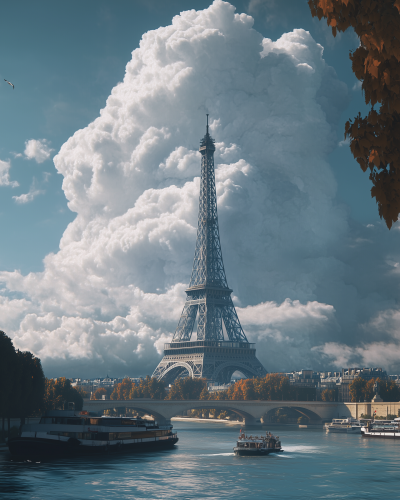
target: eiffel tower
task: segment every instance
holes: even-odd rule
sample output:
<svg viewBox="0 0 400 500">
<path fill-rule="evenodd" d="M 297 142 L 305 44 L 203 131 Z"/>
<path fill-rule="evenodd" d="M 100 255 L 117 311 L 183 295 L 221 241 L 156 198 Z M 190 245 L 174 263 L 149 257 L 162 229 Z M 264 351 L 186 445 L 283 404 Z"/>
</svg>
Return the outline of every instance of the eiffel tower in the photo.
<svg viewBox="0 0 400 500">
<path fill-rule="evenodd" d="M 264 376 L 267 372 L 257 358 L 254 344 L 249 343 L 241 325 L 231 298 L 232 291 L 228 286 L 223 263 L 219 232 L 215 183 L 214 161 L 215 141 L 209 136 L 208 113 L 206 134 L 201 141 L 199 150 L 201 154 L 201 178 L 197 238 L 193 267 L 185 304 L 176 330 L 171 343 L 164 344 L 164 356 L 153 373 L 153 377 L 171 384 L 176 378 L 187 376 L 205 378 L 214 382 L 229 383 L 233 373 L 238 370 L 247 377 Z M 197 317 L 197 341 L 191 339 Z M 229 340 L 224 339 L 225 332 Z"/>
</svg>

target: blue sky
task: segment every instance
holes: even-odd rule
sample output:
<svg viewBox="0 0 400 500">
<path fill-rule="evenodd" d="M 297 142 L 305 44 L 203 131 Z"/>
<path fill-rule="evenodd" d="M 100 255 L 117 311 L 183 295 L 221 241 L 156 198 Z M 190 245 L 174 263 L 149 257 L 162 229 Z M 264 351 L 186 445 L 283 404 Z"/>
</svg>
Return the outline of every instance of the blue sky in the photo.
<svg viewBox="0 0 400 500">
<path fill-rule="evenodd" d="M 112 150 L 96 149 L 86 150 L 83 144 L 91 140 L 90 127 L 96 128 L 96 120 L 113 90 L 124 78 L 126 67 L 145 32 L 160 29 L 161 44 L 166 40 L 173 17 L 189 9 L 200 11 L 211 6 L 207 1 L 87 1 L 83 2 L 73 1 L 63 4 L 48 1 L 8 3 L 3 6 L 0 24 L 3 37 L 0 74 L 1 81 L 0 102 L 2 118 L 0 125 L 0 161 L 9 163 L 9 185 L 0 185 L 0 226 L 3 238 L 0 254 L 4 301 L 4 328 L 20 348 L 28 348 L 40 355 L 49 374 L 80 375 L 88 365 L 87 374 L 99 374 L 103 370 L 121 374 L 129 371 L 136 375 L 150 373 L 159 360 L 161 343 L 173 333 L 184 299 L 183 290 L 190 272 L 195 242 L 182 236 L 180 257 L 175 250 L 165 261 L 153 248 L 141 251 L 154 256 L 153 261 L 142 260 L 142 253 L 125 243 L 133 252 L 119 271 L 114 269 L 110 255 L 103 259 L 101 245 L 112 245 L 113 237 L 103 236 L 107 231 L 111 234 L 120 217 L 130 217 L 130 210 L 139 210 L 140 203 L 154 195 L 161 196 L 164 188 L 181 190 L 179 196 L 193 200 L 184 215 L 173 215 L 188 227 L 186 234 L 191 235 L 196 225 L 196 191 L 183 182 L 197 176 L 196 158 L 192 152 L 203 133 L 203 118 L 207 99 L 192 110 L 186 103 L 177 113 L 190 113 L 186 139 L 179 125 L 180 142 L 173 143 L 181 162 L 178 173 L 168 175 L 160 181 L 160 172 L 171 172 L 169 165 L 177 160 L 168 148 L 154 153 L 160 161 L 160 169 L 147 179 L 132 179 L 132 205 L 113 202 L 100 209 L 100 192 L 82 196 L 87 184 L 78 185 L 79 175 L 82 180 L 87 168 L 81 156 L 87 153 L 89 165 L 95 165 L 97 153 L 112 161 Z M 226 223 L 221 229 L 224 258 L 227 264 L 228 279 L 237 293 L 236 301 L 255 341 L 260 342 L 261 362 L 269 349 L 261 344 L 274 336 L 276 343 L 277 370 L 303 368 L 303 363 L 336 367 L 347 362 L 374 363 L 385 361 L 384 346 L 397 345 L 397 338 L 393 338 L 397 317 L 397 230 L 388 231 L 379 220 L 376 205 L 370 196 L 370 182 L 353 158 L 347 144 L 342 144 L 345 121 L 367 111 L 361 91 L 352 72 L 348 53 L 358 47 L 358 40 L 351 31 L 338 35 L 335 40 L 325 22 L 312 18 L 306 0 L 248 0 L 231 2 L 238 12 L 254 17 L 254 30 L 274 42 L 285 34 L 297 29 L 308 31 L 315 42 L 323 47 L 323 61 L 334 70 L 327 71 L 318 63 L 317 46 L 306 37 L 304 43 L 314 55 L 302 54 L 317 65 L 325 79 L 319 86 L 314 100 L 304 102 L 304 106 L 322 105 L 327 121 L 320 123 L 321 131 L 328 123 L 331 131 L 320 137 L 311 128 L 306 141 L 299 142 L 299 167 L 295 173 L 296 152 L 292 151 L 282 161 L 292 163 L 291 177 L 295 176 L 298 189 L 303 190 L 302 184 L 324 176 L 313 188 L 316 200 L 325 189 L 330 206 L 321 198 L 318 207 L 304 213 L 309 225 L 302 226 L 303 217 L 288 229 L 292 239 L 283 234 L 291 212 L 283 208 L 264 220 L 260 226 L 268 233 L 268 224 L 281 224 L 282 240 L 288 261 L 270 258 L 276 267 L 248 257 L 245 243 L 234 240 L 237 229 L 227 216 L 229 205 L 223 205 L 229 196 L 221 190 L 220 219 Z M 129 326 L 133 341 L 132 359 L 136 359 L 136 368 L 130 365 L 128 353 L 125 358 L 119 350 L 112 360 L 95 348 L 97 329 L 111 330 L 117 343 L 115 322 L 130 322 L 134 308 L 147 309 L 133 298 L 139 296 L 151 302 L 154 297 L 145 294 L 154 294 L 172 309 L 163 311 L 167 319 L 164 325 L 157 319 L 137 319 L 137 326 Z M 82 298 L 79 290 L 82 283 L 74 281 L 72 269 L 82 266 L 83 256 L 73 264 L 72 241 L 86 248 L 89 261 L 84 264 L 84 270 L 105 266 L 114 271 L 109 277 L 102 276 L 98 291 L 110 297 L 116 286 L 120 287 L 112 306 L 98 304 L 94 291 L 90 307 L 90 291 Z M 213 130 L 216 140 L 221 140 L 220 161 L 241 166 L 236 172 L 238 185 L 251 192 L 251 187 L 244 187 L 251 176 L 248 172 L 259 171 L 262 176 L 261 159 L 252 161 L 252 152 L 245 153 L 246 145 L 239 142 L 234 146 L 244 151 L 236 156 L 227 152 L 230 129 L 215 122 Z M 271 195 L 270 200 L 289 200 L 292 208 L 303 202 L 282 184 L 278 172 L 280 152 L 275 151 L 274 167 L 265 181 Z M 48 351 L 43 346 L 59 335 L 63 338 L 73 335 L 74 326 L 63 326 L 61 318 L 81 322 L 75 334 L 89 339 L 86 348 L 76 341 Z M 290 342 L 295 353 L 295 328 L 305 331 L 303 362 L 292 357 L 278 361 L 285 349 L 285 337 Z M 280 130 L 286 117 L 274 111 L 269 118 L 268 130 L 280 129 L 279 138 L 288 134 L 286 143 L 298 144 L 300 134 L 290 135 L 290 122 Z M 47 306 L 42 304 L 54 295 L 50 280 L 71 281 L 60 303 Z M 147 95 L 140 98 L 148 116 L 144 115 L 143 126 L 151 134 L 151 124 L 157 121 L 151 114 L 151 98 Z M 110 177 L 102 188 L 104 198 L 124 187 L 116 177 Z M 128 106 L 134 92 L 141 92 L 127 81 L 116 89 L 129 88 L 122 100 L 126 99 L 128 116 L 133 105 Z M 260 266 L 257 272 L 268 285 L 249 284 L 253 262 Z M 278 247 L 270 247 L 270 235 L 259 241 L 260 252 L 270 248 L 272 255 L 282 254 Z M 268 134 L 255 147 L 257 154 L 269 157 Z M 210 85 L 209 103 L 218 95 L 218 67 L 211 73 L 216 82 Z M 283 48 L 273 49 L 292 58 L 295 41 L 290 39 Z M 327 162 L 327 166 L 307 172 L 307 151 L 311 162 Z M 249 209 L 247 217 L 262 218 L 267 199 L 254 213 Z M 81 275 L 85 286 L 99 279 L 99 273 Z M 307 94 L 309 84 L 300 83 L 289 92 Z M 87 235 L 98 224 L 105 226 L 90 242 Z M 105 223 L 102 216 L 108 209 L 115 215 L 115 222 Z M 59 252 L 60 239 L 64 236 L 64 246 L 70 245 L 71 253 Z M 242 34 L 226 36 L 240 48 Z M 56 170 L 52 159 L 66 143 Z M 193 50 L 199 50 L 198 57 L 207 53 L 206 47 L 197 49 L 196 41 L 191 39 Z M 153 281 L 152 272 L 161 268 L 159 286 Z M 326 139 L 326 145 L 316 161 L 314 153 Z M 62 276 L 50 275 L 49 269 L 65 269 Z M 376 270 L 365 285 L 366 271 L 372 266 Z M 383 352 L 375 359 L 372 354 L 378 342 Z M 151 53 L 151 41 L 136 54 Z M 231 173 L 225 178 L 221 169 L 221 186 L 227 186 Z M 152 99 L 156 102 L 164 92 L 159 87 Z M 185 96 L 190 94 L 190 86 L 177 89 Z M 66 142 L 81 128 L 85 130 L 73 141 Z M 196 20 L 193 26 L 204 31 L 205 24 Z M 244 269 L 234 277 L 235 262 Z M 130 222 L 136 228 L 149 219 L 147 215 L 141 222 Z M 214 15 L 229 18 L 229 9 Z M 316 240 L 307 236 L 307 231 L 317 232 Z M 373 237 L 365 234 L 373 227 L 377 234 Z M 252 125 L 257 134 L 257 119 L 255 113 Z M 57 374 L 57 365 L 69 372 Z M 143 342 L 143 329 L 151 331 Z M 11 81 L 15 86 L 14 91 L 3 79 Z M 267 313 L 277 320 L 262 319 Z M 18 197 L 31 192 L 29 200 Z M 137 290 L 131 298 L 127 298 L 133 287 Z M 167 128 L 169 118 L 166 114 L 163 124 Z M 301 320 L 307 316 L 309 323 L 302 325 Z M 76 211 L 80 214 L 74 225 L 67 226 L 76 219 Z M 31 151 L 27 147 L 27 141 L 33 141 Z M 162 235 L 159 240 L 160 246 L 167 236 Z M 44 259 L 50 254 L 56 255 L 47 259 L 45 268 Z M 269 102 L 270 109 L 279 99 Z M 299 235 L 295 235 L 294 227 L 299 227 Z M 271 72 L 275 66 L 270 56 Z M 253 41 L 248 41 L 250 54 Z M 292 258 L 287 248 L 293 247 Z M 125 259 L 115 257 L 120 264 Z M 82 324 L 89 319 L 95 323 Z M 302 114 L 309 114 L 307 106 Z M 153 162 L 151 155 L 145 162 Z M 168 251 L 174 246 L 168 242 Z M 359 249 L 352 255 L 350 249 Z M 325 333 L 319 339 L 321 328 Z M 320 209 L 321 220 L 316 215 Z M 64 363 L 57 363 L 60 356 Z M 21 302 L 6 302 L 13 299 Z M 149 270 L 142 276 L 143 269 Z"/>
<path fill-rule="evenodd" d="M 27 1 L 4 4 L 0 24 L 3 35 L 0 76 L 13 82 L 16 87 L 14 91 L 4 82 L 0 96 L 3 119 L 0 124 L 0 160 L 11 159 L 12 165 L 10 176 L 20 184 L 19 189 L 11 190 L 1 186 L 0 211 L 1 232 L 7 235 L 7 245 L 2 246 L 0 254 L 0 267 L 5 270 L 19 269 L 25 273 L 42 270 L 44 256 L 57 250 L 62 233 L 75 215 L 69 211 L 61 186 L 62 178 L 55 170 L 51 158 L 41 164 L 21 158 L 14 158 L 12 153 L 23 153 L 26 140 L 44 138 L 51 142 L 51 148 L 57 151 L 69 136 L 92 121 L 103 107 L 112 87 L 123 78 L 126 63 L 145 32 L 169 24 L 173 16 L 184 10 L 206 8 L 210 3 L 206 1 L 120 1 L 113 3 L 106 1 L 71 2 L 64 4 L 41 0 L 37 5 Z M 239 12 L 251 13 L 255 20 L 254 28 L 275 41 L 283 33 L 299 27 L 308 30 L 316 41 L 324 46 L 324 58 L 351 90 L 356 82 L 347 53 L 356 48 L 358 43 L 354 34 L 347 32 L 334 39 L 325 23 L 312 18 L 306 1 L 287 0 L 272 2 L 232 2 Z M 378 216 L 375 202 L 369 197 L 370 183 L 346 147 L 336 149 L 331 155 L 331 163 L 338 182 L 338 197 L 348 204 L 352 217 L 364 223 L 373 222 Z M 366 109 L 361 90 L 350 92 L 351 99 L 337 127 L 338 137 L 342 138 L 345 121 Z M 19 205 L 12 199 L 14 195 L 28 192 L 34 178 L 42 193 L 30 203 Z M 51 174 L 44 183 L 45 173 Z"/>
</svg>

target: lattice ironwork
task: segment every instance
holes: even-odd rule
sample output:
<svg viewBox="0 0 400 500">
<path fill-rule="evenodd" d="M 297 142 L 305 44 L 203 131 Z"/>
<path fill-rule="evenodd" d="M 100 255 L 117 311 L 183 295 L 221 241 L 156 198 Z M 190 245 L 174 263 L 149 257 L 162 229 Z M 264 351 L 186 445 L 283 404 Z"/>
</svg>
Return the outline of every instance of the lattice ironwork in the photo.
<svg viewBox="0 0 400 500">
<path fill-rule="evenodd" d="M 197 238 L 192 272 L 189 287 L 186 291 L 187 297 L 176 331 L 173 338 L 173 342 L 187 341 L 191 339 L 197 315 L 197 340 L 224 340 L 224 335 L 223 323 L 229 341 L 247 342 L 246 336 L 242 328 L 231 298 L 232 291 L 228 286 L 223 262 L 219 232 L 217 208 L 217 200 L 215 184 L 214 157 L 215 145 L 209 133 L 208 116 L 206 134 L 200 143 L 201 161 L 201 176 Z"/>
<path fill-rule="evenodd" d="M 215 184 L 214 157 L 215 146 L 214 141 L 210 135 L 207 114 L 207 123 L 206 134 L 201 141 L 199 150 L 201 154 L 201 175 L 197 237 L 193 266 L 189 287 L 186 291 L 186 301 L 171 344 L 190 341 L 197 318 L 197 341 L 213 341 L 224 342 L 224 330 L 229 341 L 249 345 L 241 325 L 231 298 L 232 291 L 228 286 L 223 261 L 220 240 L 217 209 L 217 200 Z M 212 380 L 229 381 L 233 372 L 237 369 L 248 376 L 262 376 L 267 372 L 255 356 L 255 349 L 252 356 L 235 356 L 236 361 L 232 363 L 232 355 L 226 353 L 224 349 L 217 347 L 213 354 L 205 350 L 202 354 L 198 353 L 195 358 L 169 354 L 168 348 L 165 351 L 165 355 L 153 374 L 157 379 L 172 380 L 186 374 L 192 377 L 205 377 Z M 219 369 L 221 362 L 224 368 Z"/>
</svg>

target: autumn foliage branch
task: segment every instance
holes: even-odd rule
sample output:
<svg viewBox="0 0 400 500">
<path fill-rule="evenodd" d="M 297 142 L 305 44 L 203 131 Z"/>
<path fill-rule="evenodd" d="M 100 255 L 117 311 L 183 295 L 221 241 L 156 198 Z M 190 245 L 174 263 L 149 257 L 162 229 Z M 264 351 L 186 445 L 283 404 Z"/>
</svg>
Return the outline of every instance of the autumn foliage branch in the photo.
<svg viewBox="0 0 400 500">
<path fill-rule="evenodd" d="M 366 103 L 371 105 L 371 110 L 365 118 L 360 114 L 353 120 L 349 120 L 345 126 L 345 138 L 349 137 L 351 152 L 365 173 L 368 169 L 372 183 L 371 196 L 376 199 L 380 217 L 384 219 L 389 229 L 397 221 L 400 210 L 400 35 L 400 0 L 309 0 L 309 6 L 313 17 L 326 18 L 334 36 L 340 31 L 344 31 L 351 26 L 360 39 L 360 46 L 353 52 L 349 52 L 354 74 L 361 81 Z M 378 102 L 380 105 L 379 112 L 373 108 Z"/>
</svg>

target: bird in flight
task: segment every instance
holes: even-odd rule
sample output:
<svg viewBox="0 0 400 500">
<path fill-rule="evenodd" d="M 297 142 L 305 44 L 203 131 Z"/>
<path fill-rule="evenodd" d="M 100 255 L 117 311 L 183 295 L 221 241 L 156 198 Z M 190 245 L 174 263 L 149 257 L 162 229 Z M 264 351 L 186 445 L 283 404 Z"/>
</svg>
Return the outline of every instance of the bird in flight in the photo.
<svg viewBox="0 0 400 500">
<path fill-rule="evenodd" d="M 10 82 L 8 80 L 4 79 L 4 81 L 6 81 L 11 87 L 12 85 L 13 90 L 14 89 L 14 85 Z"/>
</svg>

